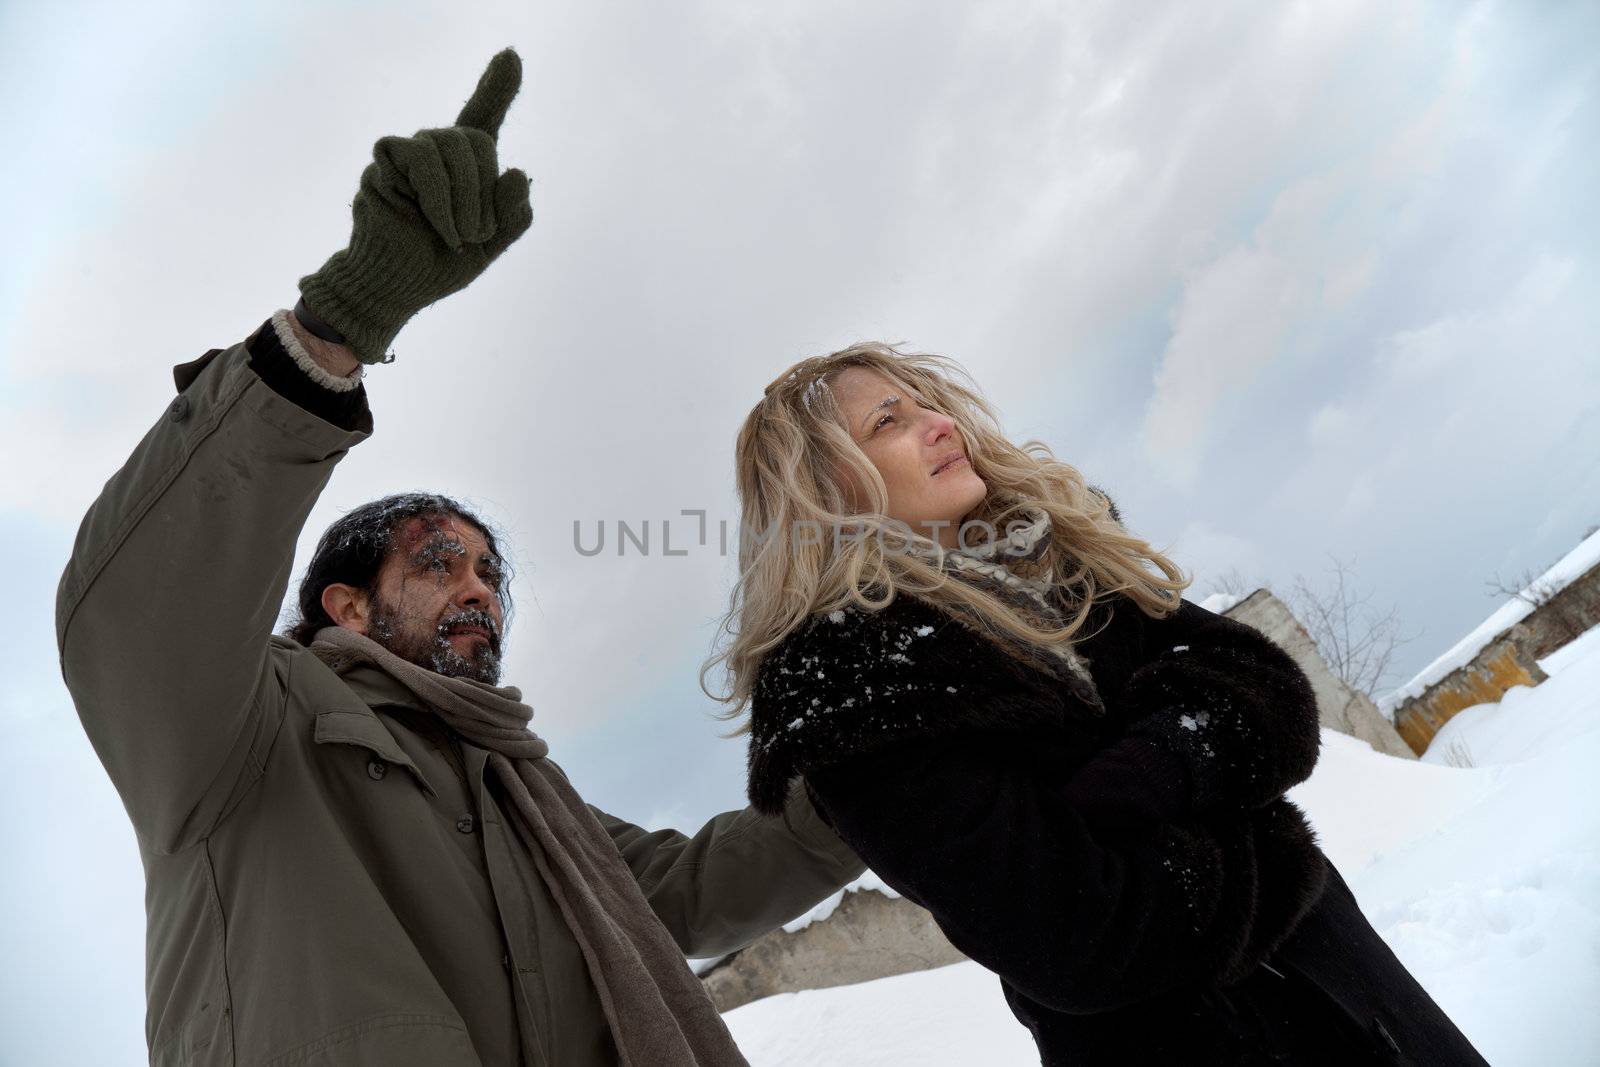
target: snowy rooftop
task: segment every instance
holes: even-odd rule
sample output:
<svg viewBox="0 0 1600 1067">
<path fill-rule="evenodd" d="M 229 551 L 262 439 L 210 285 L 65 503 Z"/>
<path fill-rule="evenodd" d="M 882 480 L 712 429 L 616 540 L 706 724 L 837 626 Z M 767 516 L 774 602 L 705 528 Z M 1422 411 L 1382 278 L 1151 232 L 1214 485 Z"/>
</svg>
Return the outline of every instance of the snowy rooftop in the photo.
<svg viewBox="0 0 1600 1067">
<path fill-rule="evenodd" d="M 1406 701 L 1422 695 L 1427 689 L 1470 661 L 1497 637 L 1533 612 L 1533 591 L 1550 594 L 1563 589 L 1600 562 L 1600 530 L 1596 530 L 1525 589 L 1526 597 L 1511 597 L 1477 627 L 1427 666 L 1407 683 L 1377 701 L 1380 709 L 1392 719 L 1395 708 Z"/>
</svg>

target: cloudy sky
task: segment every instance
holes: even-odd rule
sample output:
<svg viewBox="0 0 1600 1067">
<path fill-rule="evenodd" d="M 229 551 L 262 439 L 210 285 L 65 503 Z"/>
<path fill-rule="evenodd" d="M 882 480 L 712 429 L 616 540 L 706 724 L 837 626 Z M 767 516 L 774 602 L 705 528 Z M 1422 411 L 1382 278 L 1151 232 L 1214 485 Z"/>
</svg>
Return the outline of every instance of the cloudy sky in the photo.
<svg viewBox="0 0 1600 1067">
<path fill-rule="evenodd" d="M 525 688 L 541 731 L 590 800 L 638 822 L 687 826 L 741 802 L 743 753 L 695 682 L 733 575 L 716 524 L 733 524 L 732 437 L 765 383 L 792 361 L 866 338 L 900 342 L 960 359 L 995 400 L 1014 438 L 1040 438 L 1115 494 L 1132 525 L 1195 574 L 1197 594 L 1229 571 L 1283 587 L 1341 557 L 1416 636 L 1397 662 L 1399 682 L 1493 610 L 1484 582 L 1552 563 L 1600 519 L 1600 400 L 1596 8 L 1593 4 L 868 2 L 643 4 L 568 0 L 535 5 L 351 4 L 0 4 L 0 178 L 7 251 L 0 264 L 0 490 L 19 626 L 3 647 L 5 747 L 0 1062 L 131 1062 L 142 1056 L 142 887 L 133 836 L 59 683 L 51 622 L 54 588 L 83 509 L 171 397 L 170 366 L 238 340 L 296 296 L 295 281 L 346 242 L 350 199 L 377 137 L 450 123 L 491 54 L 510 43 L 525 58 L 526 82 L 500 136 L 501 160 L 532 175 L 536 226 L 473 287 L 420 314 L 369 380 L 377 434 L 346 459 L 311 519 L 301 553 L 340 511 L 385 492 L 428 487 L 468 498 L 505 529 L 520 566 L 507 679 Z M 651 554 L 616 555 L 616 521 L 651 525 Z M 574 550 L 574 522 L 590 545 L 604 521 L 607 550 L 588 558 Z M 690 509 L 708 512 L 708 545 L 696 543 Z M 660 554 L 663 522 L 688 555 Z"/>
</svg>

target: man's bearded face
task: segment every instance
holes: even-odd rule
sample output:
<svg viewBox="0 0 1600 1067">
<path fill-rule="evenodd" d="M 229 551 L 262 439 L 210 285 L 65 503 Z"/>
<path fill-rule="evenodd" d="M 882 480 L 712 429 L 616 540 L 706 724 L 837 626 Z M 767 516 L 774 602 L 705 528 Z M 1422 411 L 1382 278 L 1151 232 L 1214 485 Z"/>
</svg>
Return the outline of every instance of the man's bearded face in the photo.
<svg viewBox="0 0 1600 1067">
<path fill-rule="evenodd" d="M 501 671 L 502 609 L 498 595 L 503 576 L 499 558 L 491 553 L 482 531 L 453 515 L 418 516 L 401 525 L 370 597 L 367 635 L 401 658 L 445 676 L 462 677 L 497 685 Z"/>
</svg>

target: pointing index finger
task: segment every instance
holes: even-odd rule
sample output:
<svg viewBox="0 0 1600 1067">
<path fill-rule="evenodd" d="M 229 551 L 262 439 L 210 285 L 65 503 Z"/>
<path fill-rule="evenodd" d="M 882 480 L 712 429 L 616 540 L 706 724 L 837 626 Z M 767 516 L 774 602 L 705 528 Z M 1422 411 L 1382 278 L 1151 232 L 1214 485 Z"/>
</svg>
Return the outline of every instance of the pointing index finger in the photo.
<svg viewBox="0 0 1600 1067">
<path fill-rule="evenodd" d="M 509 107 L 520 89 L 522 70 L 520 58 L 512 48 L 506 48 L 493 57 L 482 75 L 471 97 L 463 107 L 455 125 L 476 128 L 496 137 Z"/>
</svg>

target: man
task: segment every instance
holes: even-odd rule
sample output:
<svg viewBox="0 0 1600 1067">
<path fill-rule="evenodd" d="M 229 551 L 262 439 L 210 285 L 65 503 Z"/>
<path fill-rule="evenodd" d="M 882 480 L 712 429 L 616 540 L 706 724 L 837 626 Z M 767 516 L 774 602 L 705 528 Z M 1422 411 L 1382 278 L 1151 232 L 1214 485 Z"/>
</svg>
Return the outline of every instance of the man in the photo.
<svg viewBox="0 0 1600 1067">
<path fill-rule="evenodd" d="M 389 498 L 349 513 L 324 536 L 300 590 L 300 619 L 287 638 L 271 635 L 301 526 L 339 459 L 373 428 L 360 378 L 416 310 L 467 285 L 532 223 L 525 175 L 498 171 L 495 135 L 520 82 L 520 62 L 510 50 L 495 56 L 454 126 L 379 140 L 354 202 L 351 243 L 301 282 L 296 314 L 280 311 L 245 341 L 175 369 L 180 393 L 87 513 L 58 592 L 57 625 L 63 672 L 89 736 L 123 799 L 137 833 L 147 876 L 147 1037 L 152 1062 L 180 1064 L 713 1064 L 744 1062 L 683 957 L 727 952 L 800 913 L 861 872 L 861 865 L 797 793 L 780 821 L 731 811 L 693 835 L 645 831 L 583 804 L 532 731 L 517 689 L 496 687 L 509 602 L 500 550 L 491 530 L 455 501 L 426 494 Z"/>
</svg>

